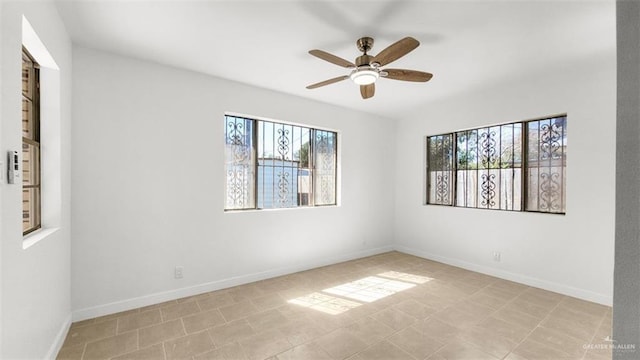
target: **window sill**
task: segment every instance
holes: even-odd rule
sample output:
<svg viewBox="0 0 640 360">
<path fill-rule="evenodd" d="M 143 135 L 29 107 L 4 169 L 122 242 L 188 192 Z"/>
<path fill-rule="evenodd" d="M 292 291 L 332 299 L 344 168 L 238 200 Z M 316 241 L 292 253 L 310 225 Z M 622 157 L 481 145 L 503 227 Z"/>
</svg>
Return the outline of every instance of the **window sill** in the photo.
<svg viewBox="0 0 640 360">
<path fill-rule="evenodd" d="M 225 209 L 223 213 L 245 213 L 260 212 L 289 211 L 314 209 L 323 208 L 336 208 L 341 206 L 334 203 L 334 205 L 329 205 L 307 206 L 291 207 L 277 208 L 245 209 Z"/>
<path fill-rule="evenodd" d="M 27 235 L 23 239 L 23 250 L 25 250 L 48 237 L 53 234 L 59 230 L 59 228 L 42 228 Z"/>
</svg>

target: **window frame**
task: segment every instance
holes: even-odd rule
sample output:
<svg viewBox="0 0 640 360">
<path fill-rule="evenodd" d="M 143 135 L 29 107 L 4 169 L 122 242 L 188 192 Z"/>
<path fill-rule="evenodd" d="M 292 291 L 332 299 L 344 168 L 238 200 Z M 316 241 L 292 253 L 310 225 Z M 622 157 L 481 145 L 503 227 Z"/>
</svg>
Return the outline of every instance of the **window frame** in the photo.
<svg viewBox="0 0 640 360">
<path fill-rule="evenodd" d="M 224 212 L 231 212 L 283 210 L 291 209 L 338 206 L 339 202 L 339 170 L 340 132 L 336 130 L 304 124 L 266 118 L 229 112 L 225 112 L 223 119 L 226 128 L 228 118 L 240 119 L 251 122 L 251 132 L 250 136 L 252 144 L 249 156 L 253 158 L 250 171 L 252 178 L 246 183 L 254 187 L 246 192 L 252 197 L 249 201 L 249 206 L 242 208 L 228 208 L 228 188 L 229 183 L 228 174 L 228 163 L 225 154 L 225 177 Z M 309 171 L 309 182 L 308 203 L 304 205 L 263 207 L 259 207 L 261 194 L 266 194 L 259 183 L 259 169 L 267 169 L 268 165 L 260 164 L 259 146 L 262 134 L 260 128 L 265 127 L 260 123 L 270 123 L 273 128 L 274 134 L 277 126 L 289 126 L 309 130 L 309 140 L 307 160 L 307 167 L 296 168 Z M 324 204 L 316 201 L 316 185 L 320 171 L 316 168 L 316 155 L 317 150 L 316 137 L 318 132 L 334 134 L 333 155 L 333 202 Z M 224 129 L 225 137 L 224 146 L 228 146 L 227 129 Z M 242 134 L 243 137 L 249 138 L 248 134 Z"/>
<path fill-rule="evenodd" d="M 423 200 L 425 205 L 432 206 L 439 206 L 499 211 L 518 212 L 536 213 L 560 215 L 566 215 L 566 181 L 563 180 L 561 189 L 562 207 L 563 211 L 550 211 L 528 210 L 529 179 L 529 147 L 528 124 L 534 122 L 563 118 L 566 126 L 567 117 L 567 113 L 562 113 L 533 119 L 480 126 L 471 128 L 461 129 L 449 132 L 433 134 L 425 136 L 425 165 L 424 169 L 425 175 L 425 191 Z M 504 126 L 515 124 L 521 124 L 520 145 L 520 160 L 521 178 L 519 184 L 514 182 L 513 186 L 520 186 L 520 209 L 508 209 L 472 206 L 457 206 L 458 188 L 457 180 L 458 166 L 457 151 L 458 133 Z M 430 154 L 430 148 L 429 141 L 431 137 L 451 136 L 452 152 L 451 184 L 450 182 L 452 196 L 450 204 L 446 204 L 430 202 L 431 190 L 430 166 L 429 162 Z M 563 151 L 562 164 L 562 171 L 566 174 L 566 147 Z M 563 139 L 566 136 L 567 128 L 564 128 L 562 134 Z M 564 139 L 562 145 L 566 146 Z"/>
<path fill-rule="evenodd" d="M 42 172 L 41 131 L 40 122 L 41 118 L 40 109 L 40 66 L 35 59 L 23 45 L 22 47 L 22 62 L 24 67 L 25 58 L 31 62 L 30 69 L 33 69 L 33 76 L 29 77 L 28 84 L 32 93 L 30 99 L 25 93 L 21 87 L 21 95 L 23 100 L 28 100 L 30 107 L 33 135 L 33 140 L 22 135 L 22 154 L 21 158 L 23 185 L 22 183 L 23 199 L 23 217 L 23 236 L 30 234 L 42 228 Z M 34 213 L 32 214 L 34 225 L 25 229 L 24 226 L 25 213 L 24 202 L 24 190 L 33 190 L 37 195 L 32 199 Z M 25 146 L 33 146 L 35 150 L 36 166 L 25 166 L 24 153 Z M 37 179 L 37 184 L 24 184 L 24 174 L 27 170 L 35 172 L 29 176 L 32 179 Z M 23 101 L 22 109 L 24 113 L 24 101 Z"/>
</svg>

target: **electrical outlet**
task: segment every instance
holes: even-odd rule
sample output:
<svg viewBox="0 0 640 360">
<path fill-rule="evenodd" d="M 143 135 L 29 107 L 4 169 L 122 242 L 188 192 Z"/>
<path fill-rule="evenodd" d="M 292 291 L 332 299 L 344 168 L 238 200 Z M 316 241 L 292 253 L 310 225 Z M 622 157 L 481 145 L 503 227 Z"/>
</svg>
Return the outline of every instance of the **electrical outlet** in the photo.
<svg viewBox="0 0 640 360">
<path fill-rule="evenodd" d="M 496 262 L 500 262 L 501 260 L 501 253 L 499 252 L 493 252 L 493 260 Z"/>
<path fill-rule="evenodd" d="M 183 266 L 176 266 L 174 272 L 175 279 L 179 279 L 183 278 Z"/>
</svg>

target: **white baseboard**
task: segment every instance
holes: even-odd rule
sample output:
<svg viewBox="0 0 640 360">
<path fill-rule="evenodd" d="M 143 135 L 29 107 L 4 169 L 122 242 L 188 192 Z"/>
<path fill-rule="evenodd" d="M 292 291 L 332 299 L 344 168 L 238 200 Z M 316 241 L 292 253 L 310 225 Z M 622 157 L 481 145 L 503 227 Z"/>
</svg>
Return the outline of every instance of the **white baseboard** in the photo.
<svg viewBox="0 0 640 360">
<path fill-rule="evenodd" d="M 315 261 L 288 267 L 269 270 L 262 272 L 239 276 L 235 277 L 192 286 L 119 301 L 73 311 L 72 315 L 73 321 L 79 321 L 96 317 L 106 315 L 181 298 L 249 283 L 275 277 L 351 260 L 374 255 L 395 250 L 392 245 L 355 252 L 347 254 L 320 259 Z"/>
<path fill-rule="evenodd" d="M 53 342 L 50 348 L 45 357 L 45 359 L 56 359 L 56 357 L 63 345 L 72 322 L 72 314 L 70 313 L 63 322 L 60 329 Z"/>
<path fill-rule="evenodd" d="M 496 277 L 516 282 L 554 292 L 609 306 L 612 306 L 613 300 L 611 295 L 601 294 L 582 289 L 577 288 L 562 284 L 539 279 L 520 274 L 467 262 L 461 260 L 449 258 L 418 250 L 401 245 L 397 245 L 393 247 L 397 251 L 458 267 Z"/>
</svg>

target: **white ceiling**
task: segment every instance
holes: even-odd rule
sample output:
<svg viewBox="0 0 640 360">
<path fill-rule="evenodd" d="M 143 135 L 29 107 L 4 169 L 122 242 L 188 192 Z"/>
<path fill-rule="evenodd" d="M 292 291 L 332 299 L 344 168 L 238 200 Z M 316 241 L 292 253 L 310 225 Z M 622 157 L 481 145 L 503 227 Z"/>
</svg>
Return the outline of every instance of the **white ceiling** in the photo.
<svg viewBox="0 0 640 360">
<path fill-rule="evenodd" d="M 394 118 L 405 116 L 419 105 L 527 73 L 537 73 L 554 66 L 615 49 L 615 1 L 599 1 L 370 1 L 117 1 L 58 1 L 59 10 L 74 42 L 80 45 L 187 69 L 324 102 Z M 390 66 L 431 72 L 435 76 L 429 83 L 413 83 L 382 79 L 377 82 L 376 96 L 367 100 L 361 100 L 358 87 L 349 80 L 308 91 L 306 85 L 349 73 L 345 69 L 309 55 L 307 50 L 318 48 L 350 60 L 361 54 L 354 44 L 361 35 L 375 38 L 372 55 L 405 36 L 414 36 L 422 45 Z"/>
</svg>

